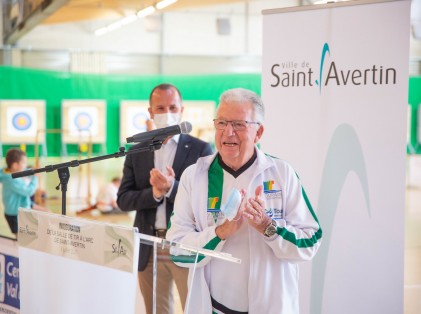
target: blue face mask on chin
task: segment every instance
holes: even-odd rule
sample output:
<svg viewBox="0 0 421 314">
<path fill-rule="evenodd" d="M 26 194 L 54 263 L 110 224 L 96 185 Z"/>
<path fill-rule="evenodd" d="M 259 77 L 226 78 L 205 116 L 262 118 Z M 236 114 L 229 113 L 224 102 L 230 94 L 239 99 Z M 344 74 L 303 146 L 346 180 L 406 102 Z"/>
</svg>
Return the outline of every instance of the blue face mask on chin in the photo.
<svg viewBox="0 0 421 314">
<path fill-rule="evenodd" d="M 235 217 L 236 216 L 240 206 L 241 202 L 241 194 L 237 189 L 233 188 L 230 193 L 226 202 L 226 203 L 221 206 L 221 210 L 226 218 L 230 221 L 232 221 Z"/>
</svg>

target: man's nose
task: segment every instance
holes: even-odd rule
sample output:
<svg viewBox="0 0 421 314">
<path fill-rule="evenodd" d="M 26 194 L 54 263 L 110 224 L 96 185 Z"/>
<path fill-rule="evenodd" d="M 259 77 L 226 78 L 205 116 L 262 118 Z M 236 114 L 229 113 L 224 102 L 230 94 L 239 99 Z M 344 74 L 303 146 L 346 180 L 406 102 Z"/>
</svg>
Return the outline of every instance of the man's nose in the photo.
<svg viewBox="0 0 421 314">
<path fill-rule="evenodd" d="M 235 134 L 235 130 L 234 130 L 232 122 L 228 122 L 226 128 L 225 126 L 224 133 L 229 136 L 230 136 Z"/>
</svg>

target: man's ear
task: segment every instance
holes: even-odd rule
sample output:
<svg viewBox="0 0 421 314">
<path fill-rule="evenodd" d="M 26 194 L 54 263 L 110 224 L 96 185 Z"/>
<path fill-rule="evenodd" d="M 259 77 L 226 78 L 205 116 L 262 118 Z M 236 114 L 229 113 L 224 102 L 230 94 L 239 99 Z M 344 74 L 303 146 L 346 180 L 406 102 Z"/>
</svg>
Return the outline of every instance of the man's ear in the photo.
<svg viewBox="0 0 421 314">
<path fill-rule="evenodd" d="M 256 143 L 254 144 L 258 143 L 264 132 L 264 127 L 263 125 L 259 125 L 259 127 L 257 131 L 254 143 Z"/>
</svg>

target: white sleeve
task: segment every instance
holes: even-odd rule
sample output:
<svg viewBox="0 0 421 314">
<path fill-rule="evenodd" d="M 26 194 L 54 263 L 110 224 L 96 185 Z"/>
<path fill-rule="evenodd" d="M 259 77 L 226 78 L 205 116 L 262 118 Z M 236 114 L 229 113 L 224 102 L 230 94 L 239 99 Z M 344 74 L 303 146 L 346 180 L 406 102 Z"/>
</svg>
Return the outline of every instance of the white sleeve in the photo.
<svg viewBox="0 0 421 314">
<path fill-rule="evenodd" d="M 271 248 L 276 256 L 281 259 L 296 262 L 310 260 L 314 257 L 321 243 L 322 231 L 316 216 L 298 177 L 292 167 L 285 163 L 284 204 L 284 219 L 277 220 L 277 233 L 273 236 L 269 238 L 265 237 L 265 241 Z"/>
</svg>

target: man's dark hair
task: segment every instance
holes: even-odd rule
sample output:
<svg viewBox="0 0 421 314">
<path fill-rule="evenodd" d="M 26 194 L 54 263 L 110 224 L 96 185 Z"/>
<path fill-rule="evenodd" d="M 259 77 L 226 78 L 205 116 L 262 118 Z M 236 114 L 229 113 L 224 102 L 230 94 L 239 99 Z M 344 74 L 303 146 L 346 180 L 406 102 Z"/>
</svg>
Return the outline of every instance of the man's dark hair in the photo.
<svg viewBox="0 0 421 314">
<path fill-rule="evenodd" d="M 180 92 L 176 86 L 172 84 L 168 83 L 163 83 L 154 87 L 151 92 L 149 98 L 149 104 L 151 101 L 152 95 L 154 92 L 154 91 L 158 89 L 163 90 L 168 90 L 172 88 L 175 89 L 179 96 L 181 101 L 182 101 L 182 97 Z"/>
</svg>

